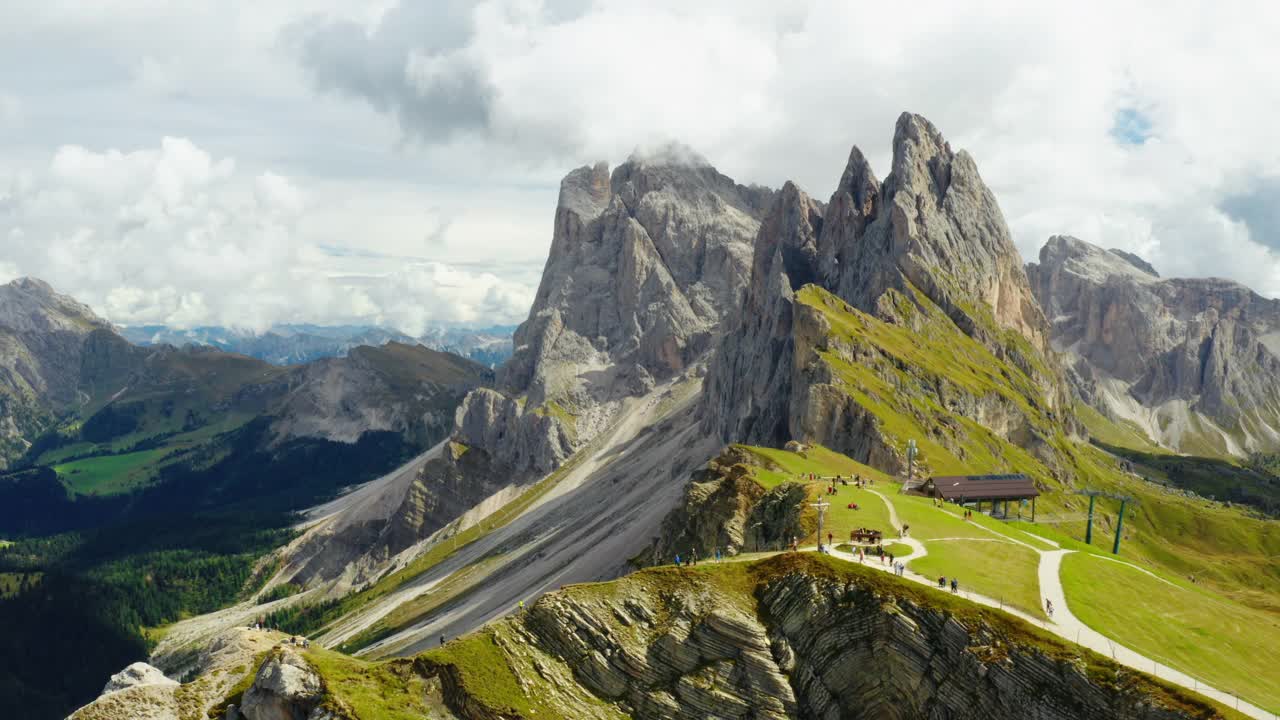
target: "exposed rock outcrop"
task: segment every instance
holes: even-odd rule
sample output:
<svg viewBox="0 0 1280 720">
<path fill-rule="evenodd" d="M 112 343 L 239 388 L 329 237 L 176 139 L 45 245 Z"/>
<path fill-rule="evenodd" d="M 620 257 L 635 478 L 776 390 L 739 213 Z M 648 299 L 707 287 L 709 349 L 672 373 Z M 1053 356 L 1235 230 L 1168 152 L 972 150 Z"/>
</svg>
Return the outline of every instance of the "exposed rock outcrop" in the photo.
<svg viewBox="0 0 1280 720">
<path fill-rule="evenodd" d="M 21 456 L 35 439 L 52 425 L 56 417 L 80 402 L 79 388 L 81 360 L 86 339 L 93 331 L 109 331 L 109 325 L 93 313 L 91 309 L 69 297 L 57 293 L 45 282 L 31 278 L 21 278 L 0 286 L 0 470 Z"/>
<path fill-rule="evenodd" d="M 547 595 L 526 612 L 461 643 L 474 648 L 492 647 L 488 668 L 508 666 L 526 697 L 539 697 L 538 716 L 548 712 L 574 717 L 705 718 L 894 720 L 912 718 L 1095 720 L 1167 720 L 1218 717 L 1213 708 L 1081 649 L 1068 647 L 1021 622 L 965 604 L 937 607 L 925 590 L 868 570 L 811 555 L 789 554 L 743 567 L 719 566 L 710 571 L 665 569 L 646 571 L 607 586 L 578 586 Z M 465 650 L 422 656 L 423 671 L 450 676 L 449 706 L 462 718 L 534 717 L 493 703 L 494 688 L 471 688 Z M 584 703 L 579 688 L 598 700 Z"/>
<path fill-rule="evenodd" d="M 738 185 L 685 148 L 670 146 L 651 154 L 636 154 L 612 172 L 603 163 L 573 171 L 562 181 L 550 253 L 529 318 L 516 330 L 514 355 L 501 371 L 499 386 L 506 399 L 487 393 L 468 399 L 458 414 L 458 440 L 485 448 L 508 465 L 544 474 L 606 427 L 622 398 L 645 394 L 658 383 L 685 371 L 707 352 L 722 316 L 738 301 L 748 279 L 751 244 L 772 191 Z"/>
<path fill-rule="evenodd" d="M 855 394 L 867 392 L 848 373 L 866 367 L 875 386 L 916 399 L 918 408 L 931 403 L 976 421 L 1029 450 L 1041 445 L 1054 426 L 1074 433 L 1073 421 L 1060 413 L 1071 404 L 1064 373 L 1049 347 L 1048 329 L 995 200 L 967 152 L 954 152 L 928 120 L 906 113 L 898 121 L 894 139 L 892 173 L 880 184 L 862 152 L 854 147 L 835 193 L 824 208 L 789 183 L 777 196 L 757 236 L 752 278 L 740 313 L 728 320 L 729 330 L 711 366 L 702 407 L 704 426 L 724 440 L 779 446 L 791 439 L 821 443 L 892 472 L 904 468 L 901 441 L 885 431 L 884 416 Z M 939 348 L 953 343 L 945 334 L 976 343 L 1027 380 L 1014 395 L 948 382 L 946 368 L 912 367 L 902 355 L 907 348 L 888 348 L 869 326 L 882 324 L 920 334 L 922 346 L 931 335 Z M 936 413 L 918 412 L 920 428 L 936 427 Z M 937 438 L 955 452 L 960 450 L 942 431 Z"/>
<path fill-rule="evenodd" d="M 1081 394 L 1111 418 L 1132 423 L 1154 440 L 1176 450 L 1195 454 L 1236 455 L 1280 449 L 1280 391 L 1273 380 L 1280 371 L 1280 301 L 1264 298 L 1237 283 L 1219 279 L 1161 279 L 1146 262 L 1066 236 L 1054 236 L 1042 247 L 1039 263 L 1027 266 L 1038 299 L 1053 320 L 1053 342 L 1072 362 L 1086 389 Z"/>
<path fill-rule="evenodd" d="M 784 548 L 793 537 L 803 537 L 808 534 L 803 519 L 807 493 L 803 483 L 787 482 L 767 490 L 753 479 L 750 466 L 760 463 L 743 450 L 730 447 L 709 463 L 706 469 L 696 472 L 686 487 L 682 501 L 664 520 L 659 534 L 648 548 L 634 560 L 641 565 L 668 564 L 677 555 L 687 558 L 713 558 L 717 551 L 727 557 L 744 552 Z"/>
<path fill-rule="evenodd" d="M 141 685 L 165 685 L 174 686 L 178 685 L 177 681 L 167 678 L 162 671 L 144 662 L 136 662 L 111 677 L 102 692 L 105 694 Z"/>
<path fill-rule="evenodd" d="M 247 720 L 319 720 L 337 717 L 327 709 L 319 707 L 324 697 L 324 687 L 321 677 L 299 653 L 288 647 L 283 647 L 272 654 L 261 666 L 252 685 L 244 694 L 239 713 Z"/>
<path fill-rule="evenodd" d="M 254 663 L 282 639 L 281 635 L 238 627 L 220 634 L 203 647 L 182 657 L 176 664 L 163 666 L 171 675 L 195 678 L 183 684 L 167 678 L 161 670 L 145 663 L 136 663 L 113 676 L 100 697 L 72 714 L 68 720 L 187 720 L 210 717 L 209 711 L 221 706 L 235 686 L 246 680 L 255 669 Z M 232 720 L 233 716 L 217 715 L 227 720 Z"/>
<path fill-rule="evenodd" d="M 911 284 L 944 310 L 961 329 L 989 345 L 1008 350 L 996 335 L 1002 330 L 1013 330 L 1026 338 L 1041 353 L 1048 349 L 1048 326 L 1032 295 L 1018 254 L 993 194 L 982 181 L 973 158 L 963 150 L 955 152 L 928 119 L 904 112 L 895 129 L 891 172 L 880 187 L 862 153 L 855 148 L 839 185 L 828 206 L 822 240 L 826 286 L 859 309 L 871 310 L 886 290 Z"/>
</svg>

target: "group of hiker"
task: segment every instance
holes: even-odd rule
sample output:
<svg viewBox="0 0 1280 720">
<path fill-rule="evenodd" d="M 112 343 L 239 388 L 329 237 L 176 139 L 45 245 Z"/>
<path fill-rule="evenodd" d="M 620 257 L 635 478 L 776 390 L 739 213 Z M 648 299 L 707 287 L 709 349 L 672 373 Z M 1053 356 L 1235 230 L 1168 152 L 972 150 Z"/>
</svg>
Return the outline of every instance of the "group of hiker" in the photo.
<svg viewBox="0 0 1280 720">
<path fill-rule="evenodd" d="M 698 562 L 697 548 L 691 548 L 689 554 L 683 558 L 678 552 L 674 557 L 676 567 L 687 566 L 696 566 Z M 717 545 L 712 552 L 712 557 L 716 563 L 722 562 L 723 556 L 721 550 Z M 796 541 L 793 537 L 792 544 L 794 550 Z"/>
<path fill-rule="evenodd" d="M 895 555 L 891 552 L 886 552 L 882 544 L 878 544 L 874 549 L 874 553 L 878 558 L 882 565 L 887 564 L 892 567 L 895 566 Z M 858 551 L 859 562 L 863 562 L 866 555 L 871 554 L 871 552 L 859 546 Z"/>
<path fill-rule="evenodd" d="M 864 528 L 859 528 L 850 532 L 850 543 L 870 540 L 877 543 L 874 547 L 859 546 L 856 550 L 858 561 L 865 564 L 868 555 L 874 555 L 898 577 L 905 577 L 906 565 L 891 552 L 886 551 L 879 540 L 882 533 Z M 826 478 L 829 482 L 826 488 L 827 495 L 837 495 L 838 487 L 852 484 L 860 489 L 875 483 L 873 478 L 864 479 L 857 475 L 847 478 L 837 475 L 834 479 Z M 686 557 L 676 553 L 674 560 L 677 567 L 698 565 L 698 550 L 692 547 Z M 959 593 L 959 580 L 955 577 L 938 576 L 937 589 Z M 818 538 L 817 552 L 829 552 L 834 545 L 834 532 L 828 530 L 825 545 L 821 542 L 823 538 Z M 823 478 L 815 473 L 806 473 L 799 476 L 801 480 L 816 481 Z M 792 552 L 799 551 L 799 537 L 792 536 L 789 545 Z M 900 529 L 900 538 L 910 537 L 910 524 L 903 524 Z M 1046 614 L 1052 619 L 1054 609 L 1051 601 L 1046 600 Z M 715 562 L 722 561 L 722 551 L 717 547 L 712 552 Z M 966 520 L 972 519 L 973 511 L 965 509 L 962 516 Z M 858 503 L 850 502 L 847 508 L 855 510 L 859 509 Z M 934 498 L 934 507 L 941 507 L 941 501 Z"/>
<path fill-rule="evenodd" d="M 303 648 L 310 648 L 310 639 L 299 636 L 291 636 L 285 640 L 285 643 Z M 247 629 L 258 631 L 264 631 L 271 632 L 272 628 L 263 619 L 259 618 L 249 625 Z"/>
</svg>

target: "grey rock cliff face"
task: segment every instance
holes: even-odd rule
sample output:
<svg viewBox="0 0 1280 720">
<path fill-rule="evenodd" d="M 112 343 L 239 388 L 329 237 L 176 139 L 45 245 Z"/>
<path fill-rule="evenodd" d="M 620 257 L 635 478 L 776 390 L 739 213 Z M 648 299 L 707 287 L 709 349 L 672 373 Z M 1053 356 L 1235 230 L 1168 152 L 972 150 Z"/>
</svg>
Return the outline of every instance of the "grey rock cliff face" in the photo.
<svg viewBox="0 0 1280 720">
<path fill-rule="evenodd" d="M 772 191 L 738 185 L 684 148 L 669 147 L 649 155 L 636 155 L 610 173 L 605 163 L 572 171 L 562 182 L 551 249 L 529 318 L 515 332 L 513 357 L 500 371 L 499 393 L 475 393 L 459 409 L 457 438 L 463 443 L 484 447 L 514 467 L 546 473 L 606 426 L 620 399 L 649 392 L 655 384 L 686 371 L 709 351 L 723 316 L 738 303 L 751 271 L 752 243 Z"/>
<path fill-rule="evenodd" d="M 729 329 L 709 370 L 702 408 L 704 427 L 728 442 L 750 442 L 778 446 L 791 439 L 823 443 L 887 469 L 897 469 L 901 459 L 879 439 L 873 417 L 841 390 L 820 355 L 834 353 L 849 362 L 860 363 L 856 352 L 839 344 L 822 314 L 796 301 L 796 292 L 807 283 L 822 287 L 857 309 L 894 324 L 904 320 L 885 298 L 890 291 L 936 305 L 957 328 L 1032 377 L 1039 387 L 1035 403 L 1054 410 L 1070 403 L 1065 377 L 1049 349 L 1049 326 L 1035 298 L 996 201 L 967 153 L 954 151 L 927 119 L 905 113 L 898 121 L 894 139 L 892 173 L 880 184 L 860 149 L 853 148 L 838 187 L 824 207 L 789 183 L 777 196 L 757 236 L 752 276 L 741 311 L 727 321 Z M 1022 424 L 996 397 L 954 399 L 974 417 L 1009 438 Z"/>
<path fill-rule="evenodd" d="M 1052 320 L 1052 342 L 1070 358 L 1090 389 L 1085 395 L 1106 414 L 1135 423 L 1154 440 L 1184 452 L 1238 455 L 1280 447 L 1280 391 L 1274 381 L 1280 371 L 1280 301 L 1264 298 L 1238 283 L 1213 278 L 1161 279 L 1148 264 L 1067 236 L 1054 236 L 1042 247 L 1039 263 L 1027 265 L 1036 295 Z"/>
<path fill-rule="evenodd" d="M 609 599 L 585 594 L 549 594 L 518 620 L 532 645 L 573 669 L 574 679 L 595 695 L 637 718 L 793 718 L 906 720 L 912 718 L 1083 720 L 1151 720 L 1213 716 L 1207 708 L 1166 706 L 1127 677 L 1105 684 L 1086 674 L 1078 663 L 1052 657 L 1033 644 L 1016 640 L 1003 628 L 971 620 L 876 589 L 873 585 L 794 571 L 757 586 L 751 613 L 717 589 L 699 581 L 696 572 L 674 573 L 664 582 L 654 580 L 648 589 Z"/>
<path fill-rule="evenodd" d="M 53 290 L 47 283 L 31 278 L 20 278 L 0 287 L 0 470 L 19 457 L 34 439 L 50 426 L 56 416 L 77 403 L 81 361 L 86 338 L 95 331 L 109 331 L 109 325 L 84 305 Z"/>
<path fill-rule="evenodd" d="M 674 156 L 674 150 L 652 157 L 634 156 L 610 174 L 604 164 L 576 169 L 563 181 L 550 254 L 529 319 L 515 331 L 515 354 L 502 373 L 506 390 L 527 393 L 533 406 L 551 398 L 581 403 L 611 399 L 615 390 L 584 372 L 607 366 L 626 366 L 636 375 L 664 379 L 682 370 L 705 349 L 710 333 L 726 311 L 733 306 L 746 283 L 751 247 L 768 193 L 739 186 L 700 159 Z"/>
<path fill-rule="evenodd" d="M 989 312 L 998 328 L 1015 330 L 1041 351 L 1048 348 L 1048 326 L 1032 294 L 1017 251 L 993 194 L 982 181 L 973 158 L 966 151 L 954 151 L 936 128 L 925 118 L 904 112 L 896 124 L 891 172 L 880 187 L 861 152 L 854 148 L 840 185 L 828 206 L 822 241 L 826 286 L 858 308 L 870 310 L 886 289 L 912 284 L 947 312 L 966 332 L 990 343 L 993 328 L 984 316 Z"/>
</svg>

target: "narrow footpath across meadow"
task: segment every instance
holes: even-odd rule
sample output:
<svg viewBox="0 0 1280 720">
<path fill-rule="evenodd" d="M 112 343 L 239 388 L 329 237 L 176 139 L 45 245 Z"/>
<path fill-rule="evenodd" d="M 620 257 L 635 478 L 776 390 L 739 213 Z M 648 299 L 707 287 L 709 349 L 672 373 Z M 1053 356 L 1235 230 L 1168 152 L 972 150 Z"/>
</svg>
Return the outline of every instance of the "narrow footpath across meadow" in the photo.
<svg viewBox="0 0 1280 720">
<path fill-rule="evenodd" d="M 1149 674 L 1216 701 L 1249 717 L 1261 720 L 1276 720 L 1276 715 L 1226 692 L 1210 686 L 1192 676 L 1167 666 L 1117 642 L 1084 624 L 1070 611 L 1061 578 L 1062 557 L 1076 551 L 1063 549 L 1055 542 L 1026 533 L 1030 541 L 1024 541 L 974 521 L 969 525 L 1012 545 L 1027 548 L 1039 555 L 1036 576 L 1042 608 L 1046 599 L 1053 604 L 1054 612 L 1051 620 L 1026 612 L 999 599 L 969 591 L 962 582 L 959 594 L 973 602 L 997 609 L 1032 623 L 1060 637 L 1111 658 L 1118 663 Z M 903 526 L 895 502 L 883 493 L 867 488 L 869 492 L 879 497 L 887 508 L 889 521 L 899 538 L 885 536 L 884 543 L 894 542 L 909 546 L 913 553 L 894 560 L 908 564 L 915 563 L 929 555 L 927 545 L 915 537 L 901 537 Z M 829 547 L 828 552 L 835 557 L 890 572 L 894 569 L 872 554 L 861 560 L 856 553 Z M 942 592 L 951 593 L 950 588 L 939 588 L 936 579 L 916 573 L 908 566 L 904 571 L 905 578 Z M 1130 567 L 1158 578 L 1148 570 L 1121 560 L 1103 557 L 1103 559 Z M 929 542 L 961 541 L 972 542 L 978 540 L 972 537 L 952 538 L 934 537 Z M 960 519 L 943 509 L 926 507 L 954 519 Z M 1039 547 L 1032 542 L 1044 544 L 1054 549 Z M 833 478 L 817 478 L 829 482 Z M 816 546 L 805 550 L 816 551 Z"/>
</svg>

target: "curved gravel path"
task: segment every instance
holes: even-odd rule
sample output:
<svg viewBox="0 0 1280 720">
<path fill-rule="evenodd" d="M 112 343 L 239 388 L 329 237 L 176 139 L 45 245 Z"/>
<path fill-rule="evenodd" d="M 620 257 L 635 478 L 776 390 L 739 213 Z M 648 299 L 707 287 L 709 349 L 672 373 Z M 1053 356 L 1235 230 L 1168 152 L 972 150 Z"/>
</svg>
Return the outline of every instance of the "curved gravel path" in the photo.
<svg viewBox="0 0 1280 720">
<path fill-rule="evenodd" d="M 1075 551 L 1066 549 L 1044 550 L 979 525 L 975 525 L 1005 540 L 1031 548 L 1039 554 L 1038 579 L 1042 598 L 1052 602 L 1055 611 L 1051 620 L 1046 621 L 1005 605 L 999 600 L 962 590 L 959 594 L 973 602 L 997 609 L 1036 625 L 1060 637 L 1111 658 L 1117 663 L 1155 676 L 1165 681 L 1212 699 L 1249 717 L 1259 720 L 1276 720 L 1276 715 L 1241 699 L 1232 694 L 1207 685 L 1196 678 L 1162 664 L 1130 648 L 1124 646 L 1087 626 L 1071 613 L 1061 581 L 1062 556 Z M 912 554 L 897 559 L 904 562 L 926 556 L 927 548 L 915 538 L 900 538 L 892 541 L 909 545 L 913 550 Z M 941 592 L 951 592 L 937 587 L 935 580 L 905 569 L 903 577 Z M 892 501 L 876 490 L 868 490 L 883 500 L 888 508 L 890 522 L 901 535 L 901 524 Z M 893 569 L 872 556 L 862 561 L 864 565 L 887 572 Z M 858 555 L 830 548 L 830 554 L 850 562 L 859 562 Z M 1101 559 L 1123 564 L 1163 580 L 1146 569 L 1121 560 L 1105 557 Z"/>
</svg>

